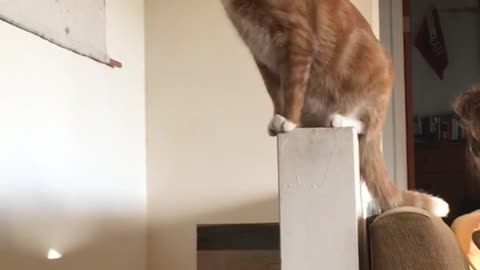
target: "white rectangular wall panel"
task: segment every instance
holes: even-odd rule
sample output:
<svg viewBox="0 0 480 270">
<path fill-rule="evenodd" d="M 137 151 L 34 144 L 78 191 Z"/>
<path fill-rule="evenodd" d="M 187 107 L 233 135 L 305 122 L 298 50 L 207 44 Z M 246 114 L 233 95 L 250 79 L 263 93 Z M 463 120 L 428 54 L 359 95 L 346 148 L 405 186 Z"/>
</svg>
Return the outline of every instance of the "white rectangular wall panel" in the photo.
<svg viewBox="0 0 480 270">
<path fill-rule="evenodd" d="M 0 19 L 43 38 L 59 46 L 106 64 L 110 64 L 110 59 L 107 52 L 106 43 L 106 23 L 105 0 L 0 0 Z"/>
</svg>

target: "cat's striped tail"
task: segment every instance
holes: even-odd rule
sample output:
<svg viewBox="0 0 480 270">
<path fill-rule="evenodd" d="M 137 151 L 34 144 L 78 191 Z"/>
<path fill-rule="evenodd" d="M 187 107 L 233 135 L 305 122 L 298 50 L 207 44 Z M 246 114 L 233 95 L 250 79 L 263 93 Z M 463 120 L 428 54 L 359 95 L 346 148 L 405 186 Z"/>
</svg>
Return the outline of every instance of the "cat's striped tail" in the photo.
<svg viewBox="0 0 480 270">
<path fill-rule="evenodd" d="M 373 200 L 377 202 L 383 211 L 398 207 L 407 206 L 420 208 L 426 210 L 434 215 L 441 217 L 447 216 L 449 212 L 449 205 L 443 200 L 437 197 L 424 193 L 413 191 L 407 191 L 398 189 L 389 179 L 384 160 L 380 147 L 381 141 L 379 137 L 360 137 L 360 167 L 362 178 L 364 179 L 369 192 Z"/>
<path fill-rule="evenodd" d="M 403 191 L 399 191 L 399 196 L 392 203 L 397 206 L 408 206 L 420 208 L 426 210 L 436 216 L 441 217 L 446 217 L 449 213 L 450 209 L 449 208 L 449 204 L 442 199 L 438 197 L 424 193 L 413 191 L 405 190 Z"/>
</svg>

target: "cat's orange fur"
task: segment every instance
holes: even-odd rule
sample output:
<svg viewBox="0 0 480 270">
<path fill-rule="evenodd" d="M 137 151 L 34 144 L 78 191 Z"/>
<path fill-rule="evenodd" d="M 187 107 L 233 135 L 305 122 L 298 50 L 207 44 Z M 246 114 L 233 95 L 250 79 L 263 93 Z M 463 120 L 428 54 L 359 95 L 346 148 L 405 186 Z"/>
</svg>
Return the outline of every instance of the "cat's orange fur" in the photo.
<svg viewBox="0 0 480 270">
<path fill-rule="evenodd" d="M 367 22 L 355 7 L 347 0 L 222 0 L 225 10 L 243 40 L 250 50 L 262 76 L 274 106 L 274 116 L 269 126 L 269 132 L 273 135 L 290 131 L 297 127 L 332 127 L 332 115 L 341 115 L 360 120 L 364 125 L 360 139 L 360 166 L 361 174 L 373 198 L 377 199 L 382 209 L 386 210 L 399 206 L 417 206 L 440 216 L 448 215 L 448 204 L 438 198 L 426 194 L 409 191 L 400 191 L 390 182 L 381 150 L 381 137 L 393 86 L 394 74 L 391 58 L 375 36 Z"/>
</svg>

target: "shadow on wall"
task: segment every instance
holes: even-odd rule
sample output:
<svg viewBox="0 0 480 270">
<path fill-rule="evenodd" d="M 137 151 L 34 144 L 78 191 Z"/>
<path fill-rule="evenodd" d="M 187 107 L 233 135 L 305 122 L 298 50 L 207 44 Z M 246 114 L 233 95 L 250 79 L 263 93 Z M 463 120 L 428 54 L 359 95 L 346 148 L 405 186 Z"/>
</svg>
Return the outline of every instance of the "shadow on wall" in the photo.
<svg viewBox="0 0 480 270">
<path fill-rule="evenodd" d="M 0 213 L 0 269 L 19 270 L 31 269 L 42 270 L 138 270 L 146 269 L 146 252 L 145 225 L 141 216 L 109 215 L 69 215 L 68 217 L 43 211 L 33 211 L 15 215 L 15 213 Z M 51 247 L 64 256 L 57 260 L 47 260 L 47 254 Z"/>
<path fill-rule="evenodd" d="M 151 220 L 148 231 L 149 247 L 148 245 L 149 265 L 155 265 L 155 269 L 150 270 L 169 269 L 177 269 L 192 270 L 196 269 L 196 230 L 198 224 L 204 225 L 219 224 L 240 224 L 263 223 L 269 223 L 278 221 L 278 197 L 272 196 L 271 198 L 250 202 L 234 207 L 211 212 L 186 214 L 172 220 Z M 273 217 L 277 220 L 265 220 L 265 217 Z"/>
</svg>

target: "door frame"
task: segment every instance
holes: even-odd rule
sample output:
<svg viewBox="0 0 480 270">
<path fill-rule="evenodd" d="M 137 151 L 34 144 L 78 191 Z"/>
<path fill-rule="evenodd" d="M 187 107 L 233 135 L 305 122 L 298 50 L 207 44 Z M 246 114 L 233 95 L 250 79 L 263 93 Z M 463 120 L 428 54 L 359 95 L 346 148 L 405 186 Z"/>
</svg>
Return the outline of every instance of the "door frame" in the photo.
<svg viewBox="0 0 480 270">
<path fill-rule="evenodd" d="M 408 189 L 416 189 L 415 180 L 415 147 L 414 122 L 413 97 L 412 56 L 411 43 L 412 45 L 412 36 L 410 24 L 411 0 L 402 0 L 403 4 L 403 21 L 404 53 L 404 62 L 405 86 L 404 90 L 405 94 L 406 123 L 407 155 Z"/>
<path fill-rule="evenodd" d="M 388 114 L 383 139 L 383 147 L 386 163 L 393 180 L 398 187 L 404 189 L 411 189 L 415 188 L 414 181 L 413 136 L 413 122 L 411 116 L 411 66 L 405 61 L 408 61 L 405 56 L 409 57 L 409 53 L 405 49 L 410 42 L 409 33 L 408 20 L 404 20 L 404 4 L 408 4 L 410 0 L 374 0 L 376 5 L 379 5 L 380 31 L 380 39 L 392 56 L 395 70 L 395 80 L 391 104 Z M 405 12 L 409 12 L 408 6 L 405 6 Z"/>
</svg>

